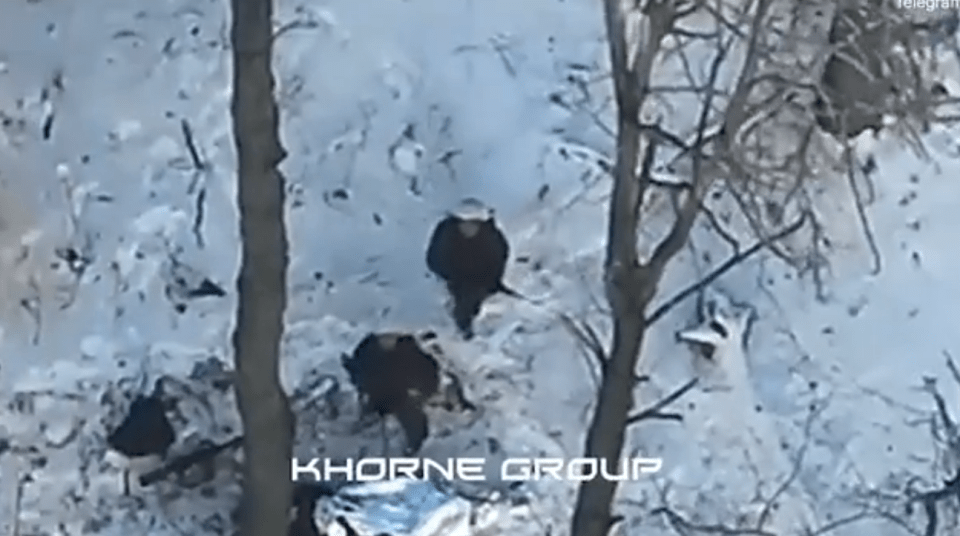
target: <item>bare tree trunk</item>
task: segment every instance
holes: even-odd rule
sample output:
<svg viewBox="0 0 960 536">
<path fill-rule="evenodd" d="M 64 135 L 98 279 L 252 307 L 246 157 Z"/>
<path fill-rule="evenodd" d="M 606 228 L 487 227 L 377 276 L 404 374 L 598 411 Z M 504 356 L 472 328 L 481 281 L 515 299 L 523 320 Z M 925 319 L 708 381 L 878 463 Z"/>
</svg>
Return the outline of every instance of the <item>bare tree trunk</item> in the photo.
<svg viewBox="0 0 960 536">
<path fill-rule="evenodd" d="M 618 123 L 612 197 L 610 207 L 606 268 L 606 294 L 614 316 L 613 337 L 609 358 L 604 362 L 604 373 L 593 418 L 588 430 L 585 445 L 585 456 L 605 459 L 609 467 L 615 467 L 621 456 L 628 417 L 634 401 L 635 371 L 646 328 L 645 311 L 656 293 L 658 283 L 667 262 L 676 252 L 663 251 L 663 247 L 677 229 L 673 229 L 649 263 L 641 265 L 637 255 L 638 227 L 640 220 L 640 204 L 649 182 L 649 173 L 655 150 L 654 143 L 647 141 L 641 171 L 637 176 L 642 137 L 638 121 L 649 83 L 651 70 L 662 39 L 671 29 L 673 18 L 671 2 L 649 2 L 648 23 L 645 40 L 640 47 L 641 53 L 629 59 L 624 29 L 624 4 L 619 0 L 604 0 L 605 16 L 618 112 Z M 611 505 L 616 489 L 616 482 L 597 478 L 583 483 L 579 489 L 572 524 L 572 536 L 606 536 L 612 523 Z M 679 243 L 686 241 L 686 232 Z"/>
<path fill-rule="evenodd" d="M 651 74 L 665 36 L 675 33 L 690 35 L 690 31 L 679 31 L 676 23 L 702 10 L 706 4 L 681 0 L 604 0 L 605 18 L 618 120 L 605 271 L 605 292 L 613 314 L 612 343 L 608 352 L 594 338 L 588 348 L 599 358 L 603 376 L 594 413 L 585 442 L 585 457 L 604 459 L 613 468 L 619 464 L 628 425 L 656 416 L 660 404 L 631 416 L 637 364 L 648 327 L 671 308 L 753 254 L 798 230 L 811 215 L 802 205 L 800 219 L 781 231 L 772 234 L 753 229 L 762 239 L 752 247 L 735 255 L 706 277 L 682 291 L 648 315 L 648 311 L 667 266 L 687 242 L 711 180 L 703 169 L 704 145 L 713 143 L 714 160 L 719 158 L 739 170 L 739 137 L 743 125 L 765 113 L 762 108 L 748 106 L 759 68 L 760 40 L 772 0 L 761 0 L 753 5 L 752 25 L 739 75 L 722 113 L 714 113 L 714 122 L 723 126 L 717 134 L 706 134 L 717 91 L 718 72 L 732 46 L 742 35 L 720 31 L 697 38 L 704 42 L 715 42 L 716 49 L 708 80 L 690 82 L 703 99 L 694 142 L 689 145 L 683 141 L 687 136 L 666 131 L 658 124 L 641 124 L 641 112 L 651 90 Z M 682 184 L 683 201 L 675 204 L 674 222 L 664 238 L 654 247 L 650 257 L 642 262 L 637 252 L 638 226 L 645 223 L 641 204 L 650 181 L 658 144 L 669 143 L 693 161 L 689 181 Z M 618 482 L 595 478 L 580 484 L 571 529 L 572 536 L 606 536 L 615 518 L 610 513 Z M 642 14 L 643 23 L 635 50 L 628 50 L 626 13 Z M 660 402 L 665 406 L 694 385 L 696 379 Z M 736 179 L 746 185 L 754 176 L 741 172 Z M 807 178 L 805 164 L 797 169 L 801 179 Z M 754 164 L 757 169 L 774 170 L 778 167 Z M 721 16 L 711 10 L 711 15 L 719 22 Z"/>
<path fill-rule="evenodd" d="M 234 74 L 232 112 L 238 163 L 238 199 L 242 245 L 242 258 L 238 281 L 239 304 L 233 340 L 238 377 L 237 398 L 244 429 L 244 498 L 241 513 L 241 535 L 246 536 L 278 536 L 287 533 L 292 491 L 290 472 L 293 431 L 293 415 L 279 379 L 279 358 L 287 289 L 288 244 L 284 215 L 284 180 L 277 167 L 286 155 L 279 142 L 277 106 L 273 95 L 274 83 L 271 64 L 272 44 L 272 0 L 232 0 L 232 39 Z"/>
</svg>

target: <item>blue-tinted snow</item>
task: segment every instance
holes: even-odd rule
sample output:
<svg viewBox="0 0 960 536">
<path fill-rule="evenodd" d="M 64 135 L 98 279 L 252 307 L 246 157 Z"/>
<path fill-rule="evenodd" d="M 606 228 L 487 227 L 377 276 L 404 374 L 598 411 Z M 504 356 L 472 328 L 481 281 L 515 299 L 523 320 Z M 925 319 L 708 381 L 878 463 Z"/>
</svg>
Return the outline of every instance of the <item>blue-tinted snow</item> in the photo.
<svg viewBox="0 0 960 536">
<path fill-rule="evenodd" d="M 597 121 L 612 125 L 600 5 L 586 1 L 488 2 L 425 0 L 367 3 L 336 1 L 279 5 L 277 27 L 298 21 L 277 39 L 276 61 L 290 197 L 291 297 L 283 376 L 289 391 L 309 384 L 326 393 L 330 382 L 314 381 L 320 372 L 339 378 L 342 392 L 323 401 L 353 409 L 338 359 L 370 329 L 438 329 L 447 366 L 464 375 L 468 392 L 484 407 L 479 417 L 430 414 L 438 434 L 424 445 L 424 456 L 493 455 L 487 438 L 497 438 L 501 453 L 574 457 L 580 452 L 595 385 L 575 342 L 555 318 L 556 311 L 587 317 L 606 332 L 600 279 L 609 185 L 595 161 L 611 151 L 611 139 Z M 3 255 L 2 424 L 14 452 L 2 457 L 0 484 L 10 482 L 11 463 L 30 473 L 18 504 L 21 534 L 88 529 L 104 533 L 221 534 L 235 497 L 235 466 L 226 462 L 209 498 L 198 489 L 160 488 L 143 503 L 119 497 L 119 473 L 104 461 L 104 426 L 116 421 L 129 391 L 163 374 L 182 380 L 176 393 L 186 401 L 176 423 L 186 445 L 200 436 L 223 440 L 238 426 L 231 396 L 190 372 L 211 357 L 228 365 L 238 248 L 229 99 L 228 18 L 222 1 L 63 2 L 6 2 L 0 22 L 0 111 L 6 121 L 0 135 L 0 204 L 6 224 L 0 242 Z M 626 452 L 662 456 L 671 505 L 695 522 L 732 524 L 754 498 L 755 482 L 736 440 L 761 422 L 773 425 L 788 449 L 759 472 L 768 482 L 785 478 L 799 449 L 810 403 L 828 402 L 813 424 L 797 492 L 812 498 L 822 524 L 860 509 L 851 503 L 861 488 L 878 488 L 898 497 L 908 473 L 935 487 L 945 473 L 932 470 L 942 450 L 930 437 L 931 397 L 918 388 L 924 375 L 935 376 L 951 408 L 960 398 L 944 362 L 944 351 L 960 354 L 956 332 L 949 328 L 958 300 L 956 132 L 935 129 L 928 136 L 934 161 L 925 161 L 891 141 L 874 142 L 876 200 L 868 209 L 885 265 L 879 276 L 869 276 L 870 260 L 843 180 L 826 173 L 817 204 L 835 249 L 827 301 L 817 302 L 812 284 L 772 258 L 758 259 L 723 278 L 720 287 L 760 311 L 745 358 L 750 381 L 737 392 L 742 407 L 714 413 L 710 394 L 695 390 L 677 405 L 686 422 L 654 422 L 638 427 Z M 447 207 L 463 196 L 479 197 L 495 208 L 519 258 L 506 277 L 519 291 L 547 299 L 545 307 L 494 299 L 472 343 L 458 342 L 443 307 L 443 292 L 426 276 L 421 254 L 432 223 Z M 688 304 L 663 319 L 644 342 L 643 372 L 655 378 L 637 397 L 643 407 L 692 375 L 691 352 L 674 341 L 673 332 L 687 326 L 694 306 Z M 572 502 L 573 487 L 544 481 L 527 513 L 476 514 L 491 534 L 561 534 Z M 310 423 L 298 449 L 333 456 L 355 455 L 364 442 L 379 446 L 377 434 L 352 437 L 349 413 L 334 423 L 308 401 L 299 406 Z M 226 298 L 197 300 L 179 315 L 164 295 L 172 257 L 228 290 Z M 645 515 L 660 499 L 650 481 L 623 487 L 621 497 L 631 533 L 671 534 L 658 517 Z M 706 271 L 683 253 L 660 286 L 665 297 Z M 77 286 L 63 263 L 51 264 L 65 246 L 90 255 Z M 905 535 L 888 521 L 841 527 L 835 535 Z M 195 172 L 180 131 L 187 119 L 209 171 Z M 720 260 L 727 253 L 703 226 L 695 236 L 697 248 Z M 16 304 L 32 295 L 31 276 L 39 288 L 40 329 Z M 205 191 L 199 241 L 194 229 L 199 192 Z M 53 111 L 51 140 L 42 140 L 43 121 Z M 23 244 L 28 246 L 28 261 L 11 268 Z M 697 106 L 690 100 L 674 103 L 681 112 Z M 758 407 L 772 416 L 744 419 Z M 901 502 L 880 505 L 900 514 Z"/>
</svg>

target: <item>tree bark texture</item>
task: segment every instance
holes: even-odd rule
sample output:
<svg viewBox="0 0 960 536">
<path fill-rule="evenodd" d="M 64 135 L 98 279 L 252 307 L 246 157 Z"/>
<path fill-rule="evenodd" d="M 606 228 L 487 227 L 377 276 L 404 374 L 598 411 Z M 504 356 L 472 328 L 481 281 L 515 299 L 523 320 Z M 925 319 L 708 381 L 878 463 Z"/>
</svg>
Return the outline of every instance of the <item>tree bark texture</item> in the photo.
<svg viewBox="0 0 960 536">
<path fill-rule="evenodd" d="M 608 257 L 606 271 L 608 300 L 612 308 L 614 319 L 612 344 L 592 421 L 588 429 L 585 445 L 585 456 L 606 459 L 608 464 L 618 464 L 622 451 L 628 414 L 633 406 L 634 372 L 638 360 L 645 329 L 644 310 L 655 292 L 655 283 L 639 276 L 644 273 L 637 261 L 636 246 L 637 241 L 635 210 L 631 197 L 637 195 L 638 186 L 635 174 L 640 135 L 635 123 L 628 125 L 620 121 L 617 140 L 618 154 L 615 170 L 615 193 L 611 201 Z M 576 536 L 605 536 L 609 530 L 611 517 L 610 508 L 616 489 L 616 482 L 599 479 L 583 482 L 580 487 L 574 512 L 571 535 Z"/>
<path fill-rule="evenodd" d="M 605 18 L 617 106 L 618 122 L 612 196 L 610 204 L 605 279 L 606 295 L 614 317 L 612 343 L 592 420 L 585 441 L 585 456 L 605 459 L 611 468 L 620 462 L 628 417 L 634 402 L 635 372 L 646 328 L 645 311 L 655 295 L 662 270 L 659 261 L 644 266 L 638 261 L 637 245 L 643 195 L 649 183 L 648 169 L 637 172 L 643 142 L 639 122 L 640 112 L 648 92 L 651 71 L 661 41 L 672 25 L 670 7 L 667 2 L 656 2 L 642 43 L 636 55 L 630 59 L 624 32 L 624 10 L 633 3 L 619 0 L 604 0 Z M 578 491 L 571 529 L 572 536 L 606 536 L 612 523 L 611 508 L 618 482 L 597 478 L 582 483 Z M 645 144 L 643 167 L 648 168 L 652 164 L 654 149 L 648 140 Z"/>
<path fill-rule="evenodd" d="M 244 494 L 239 531 L 242 536 L 279 536 L 287 533 L 293 486 L 290 471 L 293 434 L 293 417 L 279 378 L 279 365 L 286 304 L 288 249 L 284 212 L 284 179 L 277 168 L 285 155 L 279 140 L 279 123 L 272 70 L 272 0 L 231 0 L 232 18 L 231 36 L 233 51 L 233 93 L 231 109 L 238 166 L 238 199 L 242 255 L 237 285 L 238 305 L 233 342 L 237 374 L 237 401 L 244 428 Z"/>
</svg>

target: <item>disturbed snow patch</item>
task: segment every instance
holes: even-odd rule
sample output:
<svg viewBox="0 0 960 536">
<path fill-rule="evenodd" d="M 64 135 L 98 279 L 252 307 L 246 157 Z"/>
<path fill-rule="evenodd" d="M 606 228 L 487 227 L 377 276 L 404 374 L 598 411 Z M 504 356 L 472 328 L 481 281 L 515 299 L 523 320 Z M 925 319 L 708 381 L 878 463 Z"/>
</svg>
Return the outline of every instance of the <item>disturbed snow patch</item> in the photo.
<svg viewBox="0 0 960 536">
<path fill-rule="evenodd" d="M 713 291 L 707 301 L 703 325 L 676 333 L 678 340 L 697 346 L 701 351 L 694 361 L 702 388 L 691 394 L 684 420 L 700 440 L 700 458 L 710 471 L 708 481 L 691 482 L 698 493 L 704 489 L 717 489 L 725 499 L 746 505 L 747 512 L 742 508 L 733 508 L 733 512 L 751 517 L 754 523 L 767 515 L 775 533 L 787 533 L 800 527 L 817 527 L 816 518 L 808 506 L 812 501 L 803 493 L 791 487 L 785 490 L 776 489 L 791 471 L 791 464 L 781 445 L 781 434 L 758 399 L 752 383 L 746 343 L 750 327 L 756 314 L 755 310 L 734 304 L 727 296 Z M 783 493 L 779 509 L 768 511 L 766 501 L 779 492 Z M 761 476 L 755 484 L 741 487 L 738 483 L 751 481 L 751 472 Z M 715 463 L 722 455 L 722 464 Z M 734 500 L 732 493 L 741 494 Z"/>
<path fill-rule="evenodd" d="M 75 380 L 71 390 L 59 378 L 34 378 L 33 385 L 21 385 L 10 404 L 0 410 L 6 428 L 1 436 L 8 446 L 10 459 L 16 459 L 18 465 L 20 528 L 25 532 L 45 530 L 53 518 L 72 531 L 95 531 L 113 521 L 131 527 L 150 519 L 149 524 L 218 527 L 225 527 L 229 524 L 222 509 L 223 499 L 236 495 L 237 460 L 226 455 L 201 470 L 173 476 L 176 482 L 159 482 L 150 493 L 123 498 L 121 468 L 112 463 L 117 457 L 108 455 L 106 436 L 123 418 L 132 399 L 153 384 L 145 375 L 112 381 L 90 378 Z M 169 456 L 181 455 L 192 451 L 207 441 L 222 442 L 232 437 L 240 427 L 230 386 L 222 367 L 212 366 L 217 359 L 199 362 L 193 374 L 187 377 L 161 376 L 165 395 L 172 403 L 170 414 L 177 438 Z"/>
<path fill-rule="evenodd" d="M 441 491 L 489 500 L 497 496 L 523 496 L 531 503 L 526 514 L 545 520 L 563 518 L 564 506 L 571 500 L 572 488 L 568 483 L 547 480 L 526 482 L 522 485 L 501 480 L 500 463 L 510 457 L 543 457 L 568 458 L 572 455 L 552 435 L 541 420 L 517 411 L 526 395 L 525 384 L 512 377 L 525 366 L 486 344 L 477 346 L 461 342 L 455 333 L 449 336 L 438 334 L 429 348 L 443 369 L 461 378 L 464 397 L 477 407 L 475 411 L 453 411 L 427 405 L 430 433 L 416 457 L 431 459 L 441 464 L 452 458 L 481 458 L 485 460 L 486 480 L 477 482 L 453 481 L 441 486 Z M 295 453 L 299 459 L 324 458 L 340 459 L 383 456 L 383 449 L 379 426 L 359 426 L 360 414 L 355 392 L 339 362 L 341 353 L 351 353 L 355 345 L 368 333 L 368 329 L 328 316 L 294 325 L 287 331 L 282 379 L 288 387 L 298 422 Z M 390 456 L 396 456 L 403 439 L 399 427 L 388 418 Z M 424 483 L 411 483 L 412 487 L 403 492 L 417 495 Z M 365 494 L 375 494 L 381 488 L 369 487 Z M 396 483 L 382 483 L 386 490 Z"/>
</svg>

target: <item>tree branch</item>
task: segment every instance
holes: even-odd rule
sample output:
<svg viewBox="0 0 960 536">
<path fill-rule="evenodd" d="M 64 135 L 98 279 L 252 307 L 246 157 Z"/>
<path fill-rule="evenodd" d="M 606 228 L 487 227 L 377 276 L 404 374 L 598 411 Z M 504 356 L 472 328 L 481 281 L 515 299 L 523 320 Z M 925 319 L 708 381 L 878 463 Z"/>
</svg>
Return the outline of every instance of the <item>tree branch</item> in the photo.
<svg viewBox="0 0 960 536">
<path fill-rule="evenodd" d="M 704 180 L 702 170 L 702 150 L 695 150 L 693 154 L 693 187 L 689 190 L 677 217 L 667 236 L 658 244 L 647 264 L 653 272 L 658 274 L 662 272 L 668 263 L 682 248 L 688 237 L 699 210 L 700 198 L 704 189 Z M 732 43 L 732 38 L 725 45 L 721 44 L 712 64 L 707 84 L 708 88 L 699 119 L 694 147 L 701 147 L 705 134 L 715 92 L 714 86 L 721 66 Z"/>
<path fill-rule="evenodd" d="M 606 296 L 614 315 L 612 341 L 604 377 L 586 436 L 584 451 L 587 456 L 615 462 L 622 454 L 625 432 L 624 424 L 631 408 L 636 379 L 635 370 L 644 331 L 643 312 L 655 292 L 656 282 L 642 278 L 637 257 L 638 218 L 637 207 L 644 194 L 642 180 L 636 173 L 642 137 L 637 119 L 649 92 L 651 72 L 663 39 L 671 30 L 675 14 L 674 0 L 649 0 L 645 6 L 644 37 L 634 61 L 627 61 L 624 16 L 630 0 L 604 0 L 605 18 L 618 113 L 616 149 L 604 275 Z M 617 482 L 594 479 L 580 484 L 573 515 L 571 533 L 580 536 L 605 536 L 610 528 L 611 506 Z M 655 147 L 645 149 L 647 154 L 655 155 Z"/>
<path fill-rule="evenodd" d="M 960 503 L 960 468 L 951 479 L 944 481 L 944 486 L 938 489 L 918 494 L 912 497 L 908 501 L 908 509 L 912 509 L 912 505 L 916 503 L 922 503 L 927 517 L 927 523 L 924 534 L 926 536 L 936 536 L 936 532 L 938 524 L 937 504 L 952 497 L 956 498 Z"/>
<path fill-rule="evenodd" d="M 722 142 L 728 148 L 732 147 L 742 125 L 746 120 L 747 100 L 754 83 L 750 83 L 755 77 L 759 62 L 759 51 L 758 42 L 762 32 L 763 22 L 773 0 L 760 0 L 752 22 L 749 42 L 746 55 L 734 93 L 727 106 L 724 121 L 724 128 L 725 136 Z"/>
<path fill-rule="evenodd" d="M 590 324 L 585 321 L 577 322 L 567 314 L 561 314 L 560 318 L 566 328 L 581 344 L 595 361 L 600 374 L 599 380 L 602 381 L 606 371 L 607 361 L 607 354 L 595 331 Z"/>
<path fill-rule="evenodd" d="M 200 156 L 189 122 L 185 119 L 180 119 L 181 131 L 184 138 L 184 142 L 188 150 L 193 166 L 196 171 L 204 171 L 207 169 L 207 165 Z"/>
<path fill-rule="evenodd" d="M 645 192 L 644 185 L 637 180 L 636 172 L 641 134 L 637 120 L 649 92 L 651 71 L 660 43 L 670 30 L 672 22 L 672 2 L 668 0 L 651 0 L 647 5 L 648 14 L 646 26 L 647 34 L 645 41 L 638 49 L 639 57 L 627 58 L 624 6 L 620 0 L 605 0 L 604 9 L 618 119 L 616 155 L 614 169 L 614 183 L 610 217 L 606 260 L 608 266 L 617 262 L 625 269 L 630 269 L 636 265 L 637 221 L 634 217 Z"/>
<path fill-rule="evenodd" d="M 672 420 L 682 420 L 682 416 L 671 414 L 662 414 L 662 410 L 680 398 L 689 391 L 695 387 L 698 382 L 698 378 L 693 378 L 676 390 L 662 399 L 649 408 L 641 411 L 627 419 L 627 424 L 634 424 L 643 420 L 658 418 L 664 418 Z"/>
<path fill-rule="evenodd" d="M 757 241 L 754 245 L 741 252 L 734 255 L 715 269 L 709 274 L 697 282 L 689 286 L 659 306 L 652 314 L 647 317 L 647 325 L 653 324 L 688 297 L 695 294 L 715 281 L 733 268 L 749 259 L 753 255 L 772 244 L 798 231 L 810 215 L 808 211 L 804 211 L 797 220 L 778 233 Z"/>
<path fill-rule="evenodd" d="M 854 198 L 857 214 L 873 260 L 873 264 L 872 275 L 878 275 L 882 269 L 882 257 L 871 227 L 869 218 L 867 214 L 864 200 L 856 181 L 855 172 L 855 168 L 853 160 L 853 149 L 848 139 L 844 144 L 844 155 L 846 162 L 848 183 Z"/>
<path fill-rule="evenodd" d="M 695 532 L 713 534 L 718 534 L 726 536 L 784 536 L 761 530 L 755 529 L 744 529 L 734 528 L 719 524 L 709 525 L 702 525 L 693 523 L 676 512 L 668 506 L 664 506 L 651 510 L 650 515 L 664 515 L 675 529 L 682 534 L 686 534 L 690 532 Z"/>
</svg>

